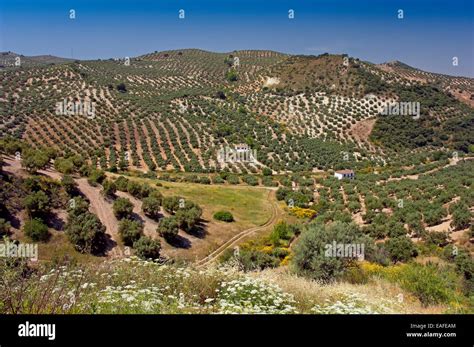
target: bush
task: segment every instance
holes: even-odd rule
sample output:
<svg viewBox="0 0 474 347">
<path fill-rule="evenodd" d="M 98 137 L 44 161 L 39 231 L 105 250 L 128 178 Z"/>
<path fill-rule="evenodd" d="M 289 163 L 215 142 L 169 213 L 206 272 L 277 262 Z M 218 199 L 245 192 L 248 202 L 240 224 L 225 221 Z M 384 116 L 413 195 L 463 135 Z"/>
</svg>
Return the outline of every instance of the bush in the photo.
<svg viewBox="0 0 474 347">
<path fill-rule="evenodd" d="M 124 244 L 127 246 L 132 246 L 135 242 L 139 240 L 143 233 L 144 225 L 138 221 L 127 219 L 122 219 L 119 224 L 118 231 Z"/>
<path fill-rule="evenodd" d="M 145 236 L 142 236 L 138 241 L 134 242 L 133 247 L 137 256 L 143 259 L 159 259 L 160 255 L 161 248 L 161 244 L 159 240 L 155 240 Z"/>
<path fill-rule="evenodd" d="M 264 176 L 262 180 L 262 184 L 267 187 L 276 187 L 278 186 L 278 182 L 274 181 L 271 176 Z"/>
<path fill-rule="evenodd" d="M 46 241 L 49 237 L 49 233 L 47 225 L 40 219 L 38 218 L 33 218 L 33 219 L 26 221 L 23 230 L 26 236 L 28 236 L 31 240 L 36 241 Z"/>
<path fill-rule="evenodd" d="M 254 186 L 258 185 L 259 183 L 259 182 L 258 178 L 252 175 L 246 175 L 243 177 L 243 181 L 249 185 Z"/>
<path fill-rule="evenodd" d="M 50 158 L 46 152 L 41 150 L 28 150 L 22 152 L 22 161 L 21 163 L 24 168 L 31 173 L 33 173 L 39 170 L 44 169 L 49 165 Z"/>
<path fill-rule="evenodd" d="M 142 206 L 142 210 L 144 214 L 152 218 L 156 218 L 158 217 L 160 213 L 161 203 L 161 199 L 159 199 L 156 195 L 154 196 L 150 196 L 146 198 L 143 199 Z"/>
<path fill-rule="evenodd" d="M 388 252 L 392 261 L 395 262 L 405 262 L 409 261 L 412 257 L 416 257 L 418 254 L 417 249 L 414 243 L 409 238 L 405 236 L 400 237 L 392 238 L 385 242 L 385 248 Z"/>
<path fill-rule="evenodd" d="M 170 216 L 172 217 L 166 217 L 160 220 L 157 230 L 160 236 L 164 237 L 167 240 L 171 240 L 175 238 L 178 234 L 179 229 L 178 228 L 178 222 L 174 216 Z"/>
<path fill-rule="evenodd" d="M 100 184 L 105 180 L 106 176 L 104 171 L 97 169 L 92 169 L 90 173 L 89 174 L 88 181 L 90 185 L 95 186 L 98 184 Z"/>
<path fill-rule="evenodd" d="M 114 201 L 113 206 L 113 211 L 117 219 L 130 218 L 133 212 L 133 205 L 128 198 L 119 198 Z"/>
<path fill-rule="evenodd" d="M 0 238 L 6 235 L 9 235 L 10 233 L 11 225 L 9 222 L 2 218 L 0 218 Z"/>
<path fill-rule="evenodd" d="M 127 185 L 127 191 L 133 196 L 138 198 L 141 197 L 141 192 L 142 188 L 140 184 L 136 182 L 132 181 L 129 181 Z"/>
<path fill-rule="evenodd" d="M 74 163 L 72 159 L 70 158 L 57 158 L 54 162 L 54 166 L 57 171 L 65 175 L 73 173 L 75 169 Z"/>
<path fill-rule="evenodd" d="M 38 215 L 43 215 L 49 212 L 50 202 L 48 196 L 42 191 L 38 191 L 28 195 L 24 198 L 23 203 L 27 211 L 31 216 Z"/>
<path fill-rule="evenodd" d="M 451 225 L 456 229 L 461 229 L 468 228 L 471 224 L 472 218 L 472 214 L 469 209 L 467 205 L 460 203 L 458 203 L 453 206 L 452 211 L 452 215 L 453 219 Z"/>
<path fill-rule="evenodd" d="M 75 195 L 77 192 L 77 185 L 73 178 L 72 177 L 68 175 L 64 175 L 61 180 L 61 183 L 63 187 L 68 195 Z"/>
<path fill-rule="evenodd" d="M 221 184 L 225 182 L 223 178 L 220 176 L 216 176 L 212 178 L 212 183 L 215 184 Z"/>
<path fill-rule="evenodd" d="M 166 212 L 173 214 L 179 209 L 181 198 L 179 197 L 174 196 L 172 197 L 164 197 L 162 201 L 162 205 Z"/>
<path fill-rule="evenodd" d="M 126 93 L 127 91 L 126 85 L 122 82 L 123 83 L 119 83 L 116 87 L 118 91 L 122 93 Z"/>
<path fill-rule="evenodd" d="M 204 176 L 199 179 L 199 183 L 204 184 L 209 184 L 211 183 L 211 179 L 209 178 L 210 177 Z"/>
<path fill-rule="evenodd" d="M 235 175 L 228 175 L 226 181 L 230 184 L 236 185 L 240 183 L 239 177 Z"/>
<path fill-rule="evenodd" d="M 437 232 L 433 231 L 431 232 L 427 232 L 425 237 L 426 241 L 427 244 L 431 244 L 439 247 L 443 247 L 447 245 L 449 243 L 448 238 L 448 234 L 445 232 Z"/>
<path fill-rule="evenodd" d="M 117 190 L 124 192 L 126 192 L 129 181 L 126 177 L 122 176 L 121 176 L 116 179 L 115 183 Z"/>
<path fill-rule="evenodd" d="M 140 188 L 140 193 L 138 197 L 139 198 L 144 198 L 149 196 L 154 190 L 152 187 L 147 184 L 142 184 Z"/>
<path fill-rule="evenodd" d="M 106 246 L 105 227 L 95 215 L 89 212 L 75 215 L 70 213 L 68 222 L 65 228 L 65 233 L 70 241 L 74 246 L 76 250 L 82 253 L 101 254 L 105 250 Z"/>
<path fill-rule="evenodd" d="M 276 193 L 276 197 L 278 201 L 280 201 L 285 200 L 288 194 L 291 193 L 291 189 L 284 187 L 279 187 Z"/>
<path fill-rule="evenodd" d="M 413 263 L 404 267 L 400 273 L 398 280 L 403 288 L 409 291 L 418 297 L 421 302 L 425 305 L 437 304 L 442 303 L 447 303 L 454 299 L 455 293 L 454 291 L 459 280 L 453 273 L 433 264 L 424 265 Z"/>
<path fill-rule="evenodd" d="M 105 180 L 102 185 L 103 187 L 103 192 L 104 196 L 112 198 L 115 197 L 115 194 L 117 190 L 116 186 L 114 182 L 109 180 Z"/>
<path fill-rule="evenodd" d="M 280 261 L 276 258 L 271 256 L 270 255 L 260 251 L 252 249 L 248 250 L 244 249 L 239 252 L 235 259 L 239 262 L 241 268 L 245 271 L 249 271 L 262 270 L 266 268 L 273 268 L 278 266 Z"/>
<path fill-rule="evenodd" d="M 68 202 L 68 210 L 69 218 L 72 218 L 88 212 L 89 212 L 89 203 L 83 198 L 79 196 L 75 197 Z"/>
<path fill-rule="evenodd" d="M 214 214 L 213 218 L 220 221 L 228 222 L 232 222 L 234 221 L 234 217 L 233 216 L 230 212 L 226 211 L 219 211 Z"/>
<path fill-rule="evenodd" d="M 202 215 L 202 209 L 197 205 L 193 203 L 189 204 L 182 209 L 180 209 L 176 212 L 175 216 L 179 227 L 187 231 L 191 231 L 196 225 L 199 221 Z"/>
<path fill-rule="evenodd" d="M 348 256 L 333 256 L 332 252 L 328 253 L 328 245 L 339 244 L 359 244 L 364 245 L 364 256 L 367 259 L 373 256 L 374 248 L 373 241 L 367 236 L 363 234 L 355 224 L 347 224 L 339 222 L 335 222 L 328 225 L 317 223 L 310 224 L 305 231 L 303 231 L 294 249 L 293 265 L 297 273 L 319 281 L 328 282 L 340 278 L 344 273 L 346 269 L 354 263 L 355 258 Z"/>
<path fill-rule="evenodd" d="M 234 82 L 238 80 L 238 75 L 235 69 L 230 69 L 230 70 L 226 72 L 226 79 L 230 82 Z"/>
<path fill-rule="evenodd" d="M 274 246 L 278 247 L 280 245 L 280 241 L 281 239 L 286 240 L 290 240 L 294 235 L 294 233 L 286 222 L 282 221 L 275 225 L 275 226 L 270 236 L 270 240 Z"/>
</svg>

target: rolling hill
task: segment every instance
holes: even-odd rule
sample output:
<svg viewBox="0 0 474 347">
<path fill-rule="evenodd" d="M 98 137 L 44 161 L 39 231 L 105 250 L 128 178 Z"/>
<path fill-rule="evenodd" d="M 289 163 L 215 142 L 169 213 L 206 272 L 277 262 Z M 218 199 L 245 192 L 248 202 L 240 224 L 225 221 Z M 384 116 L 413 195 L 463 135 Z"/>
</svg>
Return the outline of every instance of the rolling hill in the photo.
<svg viewBox="0 0 474 347">
<path fill-rule="evenodd" d="M 295 172 L 352 166 L 357 168 L 409 160 L 410 151 L 443 150 L 472 151 L 474 135 L 474 111 L 471 104 L 474 88 L 474 79 L 441 75 L 421 71 L 399 62 L 377 65 L 344 55 L 295 56 L 269 51 L 246 50 L 227 53 L 216 53 L 195 49 L 185 49 L 152 53 L 137 57 L 118 60 L 74 61 L 48 56 L 24 57 L 21 67 L 9 66 L 1 70 L 2 109 L 0 129 L 2 136 L 22 137 L 34 147 L 52 147 L 62 151 L 72 151 L 105 169 L 113 169 L 118 166 L 141 170 L 208 172 L 227 170 L 238 173 L 260 172 L 266 167 L 276 172 Z M 221 163 L 218 157 L 219 148 L 245 143 L 258 153 L 257 161 L 240 163 Z M 386 105 L 399 102 L 420 103 L 420 119 L 414 120 L 412 115 L 381 115 Z M 1 54 L 12 62 L 18 55 L 8 52 Z"/>
</svg>

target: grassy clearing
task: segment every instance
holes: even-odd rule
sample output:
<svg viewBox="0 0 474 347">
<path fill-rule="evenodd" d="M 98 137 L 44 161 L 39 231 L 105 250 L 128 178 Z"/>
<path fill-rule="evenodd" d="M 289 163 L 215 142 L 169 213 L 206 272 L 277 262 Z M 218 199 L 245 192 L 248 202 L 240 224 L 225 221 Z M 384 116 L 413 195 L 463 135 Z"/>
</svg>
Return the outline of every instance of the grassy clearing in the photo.
<svg viewBox="0 0 474 347">
<path fill-rule="evenodd" d="M 147 183 L 156 188 L 165 196 L 181 196 L 186 199 L 192 200 L 202 206 L 204 211 L 204 219 L 211 221 L 213 213 L 224 209 L 231 212 L 235 218 L 235 223 L 240 226 L 247 228 L 264 224 L 270 217 L 271 213 L 271 207 L 268 199 L 269 189 L 242 186 L 212 185 L 206 185 L 193 183 L 167 182 L 152 179 L 132 177 L 126 177 L 141 183 Z M 156 186 L 156 182 L 160 182 L 162 186 Z"/>
<path fill-rule="evenodd" d="M 195 261 L 203 258 L 236 235 L 248 229 L 263 225 L 272 218 L 272 190 L 246 186 L 206 185 L 194 183 L 166 182 L 152 179 L 127 176 L 128 179 L 141 183 L 145 183 L 158 190 L 165 196 L 179 196 L 196 203 L 203 208 L 202 227 L 204 231 L 200 236 L 180 231 L 180 236 L 189 243 L 189 247 L 174 247 L 165 242 L 162 243 L 164 253 L 171 258 L 188 261 Z M 230 211 L 234 217 L 234 222 L 228 223 L 215 220 L 212 215 L 221 210 Z M 108 173 L 109 176 L 116 178 L 118 175 Z M 266 233 L 267 229 L 259 231 L 259 233 Z"/>
</svg>

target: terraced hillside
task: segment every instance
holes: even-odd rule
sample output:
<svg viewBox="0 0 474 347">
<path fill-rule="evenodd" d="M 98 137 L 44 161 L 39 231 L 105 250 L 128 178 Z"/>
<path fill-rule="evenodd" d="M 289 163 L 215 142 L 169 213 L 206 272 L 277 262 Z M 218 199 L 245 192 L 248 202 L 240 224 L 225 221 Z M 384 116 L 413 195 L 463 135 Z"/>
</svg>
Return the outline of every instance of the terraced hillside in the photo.
<svg viewBox="0 0 474 347">
<path fill-rule="evenodd" d="M 43 63 L 6 66 L 0 72 L 2 79 L 0 97 L 2 107 L 0 130 L 2 136 L 22 137 L 34 147 L 48 147 L 80 154 L 101 168 L 113 170 L 129 168 L 143 171 L 166 170 L 197 172 L 231 171 L 237 173 L 257 173 L 266 168 L 279 172 L 349 167 L 360 168 L 402 160 L 410 155 L 410 151 L 437 148 L 469 152 L 473 143 L 474 115 L 473 108 L 457 100 L 456 93 L 472 93 L 474 80 L 430 74 L 398 64 L 375 65 L 342 55 L 292 56 L 270 51 L 237 51 L 229 53 L 215 53 L 194 49 L 150 53 L 134 58 L 67 62 L 53 65 Z M 411 116 L 380 116 L 387 103 L 400 102 L 420 102 L 421 120 L 413 120 Z M 245 143 L 257 154 L 255 160 L 240 162 L 223 162 L 219 157 L 219 150 Z M 35 61 L 49 62 L 48 58 Z"/>
</svg>

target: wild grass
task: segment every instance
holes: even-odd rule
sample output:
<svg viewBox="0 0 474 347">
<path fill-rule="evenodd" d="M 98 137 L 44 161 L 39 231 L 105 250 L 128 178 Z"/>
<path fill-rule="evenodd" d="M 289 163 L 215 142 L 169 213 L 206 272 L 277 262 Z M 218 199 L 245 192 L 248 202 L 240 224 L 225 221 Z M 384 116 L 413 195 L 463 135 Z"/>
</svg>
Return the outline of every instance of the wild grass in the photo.
<svg viewBox="0 0 474 347">
<path fill-rule="evenodd" d="M 2 264 L 0 288 L 0 312 L 8 314 L 33 313 L 98 314 L 130 314 L 134 313 L 157 314 L 205 314 L 254 313 L 285 314 L 372 313 L 376 314 L 395 313 L 440 313 L 452 311 L 452 307 L 447 303 L 426 305 L 407 289 L 386 279 L 377 276 L 366 284 L 351 284 L 342 282 L 323 284 L 296 276 L 284 268 L 247 273 L 243 273 L 231 267 L 214 267 L 203 269 L 143 261 L 136 258 L 127 258 L 97 264 L 91 263 L 78 266 L 71 263 L 58 264 L 44 263 L 30 269 L 23 264 Z"/>
</svg>

